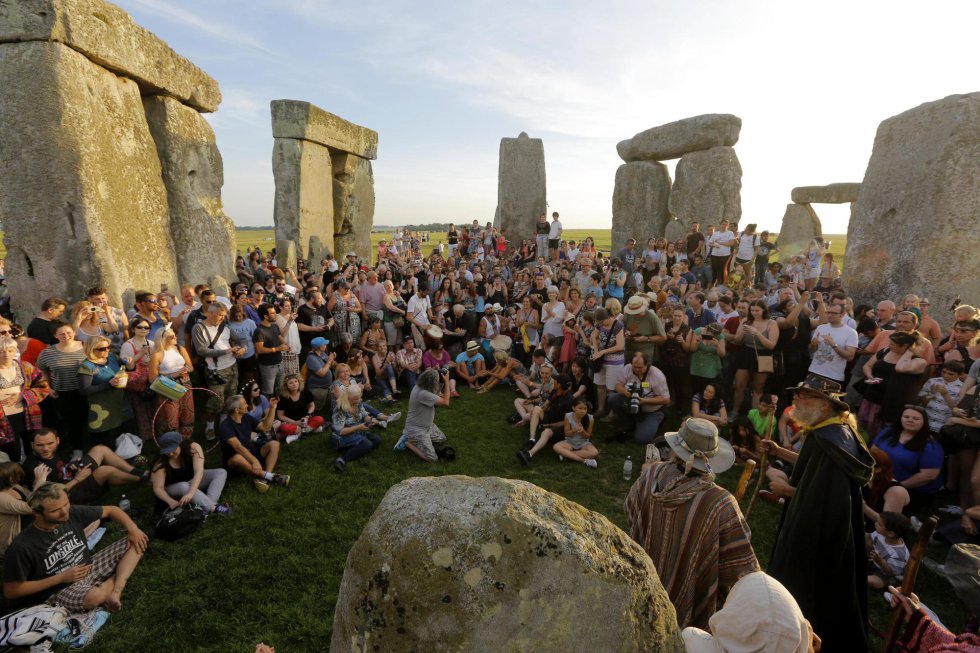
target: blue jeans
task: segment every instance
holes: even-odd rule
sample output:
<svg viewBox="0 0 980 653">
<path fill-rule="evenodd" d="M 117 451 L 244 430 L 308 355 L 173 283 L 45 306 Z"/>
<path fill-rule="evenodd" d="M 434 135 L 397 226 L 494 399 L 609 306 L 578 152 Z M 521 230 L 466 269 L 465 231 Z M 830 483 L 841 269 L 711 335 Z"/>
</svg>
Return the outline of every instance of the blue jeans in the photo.
<svg viewBox="0 0 980 653">
<path fill-rule="evenodd" d="M 611 410 L 620 417 L 620 423 L 628 419 L 634 430 L 633 437 L 636 442 L 646 444 L 654 442 L 659 428 L 665 417 L 663 409 L 653 412 L 633 414 L 629 412 L 629 398 L 613 392 L 609 397 L 608 402 Z"/>
<path fill-rule="evenodd" d="M 357 438 L 334 436 L 331 440 L 332 444 L 338 451 L 340 458 L 347 462 L 353 461 L 366 455 L 376 448 L 381 445 L 381 438 L 377 435 L 370 431 L 362 432 L 357 433 L 362 437 Z M 346 444 L 345 441 L 349 442 L 353 440 L 354 444 Z"/>
<path fill-rule="evenodd" d="M 418 373 L 407 369 L 402 371 L 400 377 L 400 381 L 407 386 L 407 391 L 413 389 L 416 384 L 418 376 Z"/>
</svg>

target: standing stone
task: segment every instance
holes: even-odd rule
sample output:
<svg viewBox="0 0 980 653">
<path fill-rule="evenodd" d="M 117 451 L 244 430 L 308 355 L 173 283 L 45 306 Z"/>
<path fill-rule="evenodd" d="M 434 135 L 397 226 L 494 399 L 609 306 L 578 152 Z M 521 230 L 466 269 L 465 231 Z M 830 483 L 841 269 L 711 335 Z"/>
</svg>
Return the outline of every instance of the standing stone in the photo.
<svg viewBox="0 0 980 653">
<path fill-rule="evenodd" d="M 134 22 L 128 14 L 118 7 L 102 0 L 0 0 L 0 43 L 39 41 L 59 42 L 84 55 L 87 59 L 103 68 L 134 80 L 145 95 L 161 94 L 171 96 L 200 111 L 215 112 L 222 98 L 217 82 L 188 60 L 174 52 L 164 41 Z"/>
<path fill-rule="evenodd" d="M 810 204 L 791 204 L 787 205 L 776 242 L 780 262 L 785 264 L 808 247 L 811 240 L 817 237 L 822 237 L 822 226 L 819 218 Z"/>
<path fill-rule="evenodd" d="M 741 217 L 740 193 L 742 170 L 733 147 L 719 147 L 684 155 L 677 164 L 674 183 L 668 204 L 670 212 L 680 221 L 686 232 L 692 221 L 699 221 L 702 225 L 719 223 L 723 218 L 736 223 Z"/>
<path fill-rule="evenodd" d="M 663 235 L 668 242 L 675 242 L 685 239 L 687 234 L 687 229 L 679 220 L 671 219 L 665 226 Z"/>
<path fill-rule="evenodd" d="M 934 305 L 947 306 L 958 295 L 972 305 L 980 301 L 980 280 L 974 255 L 980 247 L 980 93 L 970 93 L 926 103 L 884 121 L 878 128 L 869 164 L 849 221 L 843 284 L 856 301 L 896 300 L 911 292 L 928 295 Z"/>
<path fill-rule="evenodd" d="M 74 50 L 59 43 L 32 42 L 0 45 L 0 179 L 0 218 L 5 230 L 7 280 L 17 313 L 23 318 L 37 310 L 38 299 L 54 295 L 77 300 L 92 285 L 104 285 L 114 306 L 131 301 L 134 290 L 158 288 L 160 283 L 174 284 L 177 277 L 169 230 L 168 203 L 156 147 L 148 129 L 137 84 L 108 72 Z"/>
<path fill-rule="evenodd" d="M 731 114 L 706 114 L 687 118 L 643 131 L 617 145 L 617 150 L 623 161 L 657 161 L 673 159 L 692 152 L 706 150 L 720 146 L 734 146 L 738 141 L 741 125 L 741 119 Z"/>
<path fill-rule="evenodd" d="M 277 138 L 274 143 L 273 160 L 273 170 L 275 186 L 274 221 L 277 241 L 308 242 L 310 237 L 317 236 L 324 243 L 333 243 L 334 202 L 332 184 L 332 163 L 330 151 L 325 146 L 309 141 L 286 138 Z"/>
<path fill-rule="evenodd" d="M 534 239 L 537 216 L 547 210 L 545 162 L 542 139 L 531 139 L 524 131 L 516 138 L 502 138 L 500 144 L 498 182 L 498 201 L 494 223 L 499 228 L 506 229 L 508 239 L 515 248 L 520 246 L 522 239 Z"/>
<path fill-rule="evenodd" d="M 214 275 L 208 279 L 209 288 L 215 292 L 218 297 L 231 298 L 231 290 L 228 282 L 222 275 Z"/>
<path fill-rule="evenodd" d="M 276 254 L 277 268 L 292 270 L 295 274 L 298 268 L 297 259 L 297 252 L 296 243 L 291 240 L 276 240 Z"/>
<path fill-rule="evenodd" d="M 173 247 L 176 257 L 179 283 L 197 284 L 213 275 L 228 275 L 234 272 L 235 225 L 224 212 L 221 196 L 223 181 L 223 165 L 212 128 L 201 114 L 170 97 L 153 96 L 142 99 L 150 131 L 154 139 L 161 164 L 164 185 L 167 191 Z"/>
<path fill-rule="evenodd" d="M 362 261 L 370 261 L 372 252 L 371 235 L 375 206 L 374 183 L 372 165 L 370 160 L 351 154 L 340 152 L 333 154 L 333 186 L 334 224 L 335 232 L 333 236 L 334 253 L 339 261 L 350 251 L 354 251 Z"/>
<path fill-rule="evenodd" d="M 305 140 L 323 145 L 333 150 L 352 153 L 360 157 L 373 160 L 377 158 L 378 136 L 377 132 L 350 122 L 307 102 L 292 100 L 273 100 L 271 104 L 273 136 L 277 138 L 288 138 Z"/>
<path fill-rule="evenodd" d="M 852 203 L 856 201 L 860 190 L 860 183 L 836 183 L 824 186 L 805 186 L 792 189 L 791 196 L 792 201 L 799 204 L 810 203 L 829 203 L 833 204 Z"/>
<path fill-rule="evenodd" d="M 320 270 L 319 266 L 325 252 L 324 247 L 319 237 L 315 236 L 310 236 L 307 254 L 308 269 L 315 270 Z"/>
<path fill-rule="evenodd" d="M 331 653 L 378 651 L 474 652 L 493 651 L 526 651 L 566 653 L 605 651 L 683 653 L 674 610 L 651 561 L 643 549 L 602 516 L 527 482 L 489 477 L 446 476 L 408 479 L 390 488 L 349 553 L 335 611 Z"/>
<path fill-rule="evenodd" d="M 666 165 L 658 163 L 642 162 L 635 162 L 622 164 L 617 170 L 612 205 L 612 252 L 616 253 L 622 248 L 628 238 L 634 238 L 642 245 L 648 237 L 661 237 L 665 225 L 670 219 L 668 205 L 671 183 L 669 171 Z"/>
</svg>

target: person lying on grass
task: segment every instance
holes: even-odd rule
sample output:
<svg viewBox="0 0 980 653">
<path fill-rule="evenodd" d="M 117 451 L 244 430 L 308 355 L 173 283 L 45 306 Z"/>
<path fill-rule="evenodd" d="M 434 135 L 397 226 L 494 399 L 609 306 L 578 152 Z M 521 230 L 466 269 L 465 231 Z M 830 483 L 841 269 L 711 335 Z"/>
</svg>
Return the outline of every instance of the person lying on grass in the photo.
<svg viewBox="0 0 980 653">
<path fill-rule="evenodd" d="M 434 369 L 428 369 L 419 376 L 410 396 L 408 412 L 403 432 L 394 449 L 406 448 L 426 462 L 436 462 L 440 457 L 449 460 L 455 459 L 455 452 L 446 445 L 446 436 L 434 422 L 435 406 L 449 407 L 451 397 L 450 374 L 448 370 L 442 374 L 442 396 L 439 395 L 439 373 Z"/>
<path fill-rule="evenodd" d="M 232 395 L 225 403 L 226 417 L 219 425 L 218 434 L 222 447 L 223 467 L 229 471 L 251 477 L 254 487 L 261 493 L 268 492 L 270 483 L 282 486 L 289 486 L 291 476 L 273 472 L 278 461 L 281 443 L 267 435 L 271 431 L 278 401 L 277 397 L 270 398 L 270 409 L 261 424 L 248 411 L 246 401 L 242 395 Z"/>
<path fill-rule="evenodd" d="M 3 595 L 18 608 L 44 603 L 65 608 L 72 613 L 88 612 L 100 606 L 114 612 L 122 607 L 121 596 L 129 578 L 142 558 L 149 539 L 123 510 L 115 506 L 72 506 L 64 485 L 57 483 L 45 483 L 35 490 L 28 502 L 34 513 L 34 522 L 17 536 L 6 551 L 3 569 Z M 85 526 L 98 519 L 110 519 L 127 531 L 127 537 L 116 541 L 93 555 L 86 544 Z"/>
<path fill-rule="evenodd" d="M 553 445 L 553 449 L 561 461 L 567 459 L 583 463 L 588 467 L 596 469 L 599 452 L 591 442 L 592 435 L 595 421 L 593 416 L 588 414 L 589 405 L 584 399 L 575 401 L 571 411 L 564 415 L 563 432 L 564 439 L 557 442 Z"/>
</svg>

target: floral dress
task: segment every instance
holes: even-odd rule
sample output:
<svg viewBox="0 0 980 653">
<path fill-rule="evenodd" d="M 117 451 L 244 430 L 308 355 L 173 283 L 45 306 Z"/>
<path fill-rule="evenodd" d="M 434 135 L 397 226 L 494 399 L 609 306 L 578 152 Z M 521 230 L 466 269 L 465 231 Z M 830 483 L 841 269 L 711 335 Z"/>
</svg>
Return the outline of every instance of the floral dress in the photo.
<svg viewBox="0 0 980 653">
<path fill-rule="evenodd" d="M 348 300 L 342 298 L 339 292 L 334 293 L 335 301 L 332 314 L 336 324 L 336 329 L 339 341 L 340 334 L 345 333 L 350 333 L 354 343 L 359 343 L 361 334 L 361 326 L 360 317 L 356 310 L 357 302 L 352 290 Z"/>
</svg>

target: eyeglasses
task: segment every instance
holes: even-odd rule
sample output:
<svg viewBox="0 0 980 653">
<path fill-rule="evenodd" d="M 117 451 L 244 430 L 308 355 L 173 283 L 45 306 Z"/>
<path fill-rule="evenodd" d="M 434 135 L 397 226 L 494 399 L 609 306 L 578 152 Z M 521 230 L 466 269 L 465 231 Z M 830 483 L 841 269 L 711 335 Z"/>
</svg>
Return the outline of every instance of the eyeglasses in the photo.
<svg viewBox="0 0 980 653">
<path fill-rule="evenodd" d="M 158 304 L 160 300 L 156 299 L 146 299 L 145 298 L 144 303 Z"/>
<path fill-rule="evenodd" d="M 11 335 L 12 332 L 9 330 L 3 330 L 1 331 L 0 332 L 0 336 L 7 335 Z"/>
<path fill-rule="evenodd" d="M 139 325 L 134 327 L 134 330 L 150 330 L 150 326 L 146 325 Z"/>
<path fill-rule="evenodd" d="M 102 352 L 109 351 L 111 347 L 107 346 L 103 346 L 105 347 L 97 347 L 92 350 L 95 352 Z"/>
</svg>

